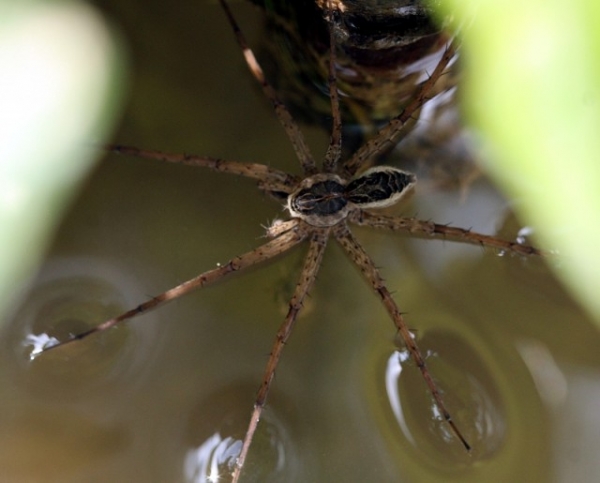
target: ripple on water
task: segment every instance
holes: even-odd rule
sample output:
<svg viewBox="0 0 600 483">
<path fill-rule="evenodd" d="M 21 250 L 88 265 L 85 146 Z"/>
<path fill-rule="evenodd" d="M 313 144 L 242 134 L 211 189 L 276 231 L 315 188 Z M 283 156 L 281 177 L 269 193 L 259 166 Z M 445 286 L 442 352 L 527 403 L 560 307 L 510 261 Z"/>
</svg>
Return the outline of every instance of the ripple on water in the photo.
<svg viewBox="0 0 600 483">
<path fill-rule="evenodd" d="M 252 407 L 252 398 L 256 388 L 250 389 L 247 384 L 232 384 L 214 392 L 195 408 L 189 418 L 183 460 L 183 472 L 187 483 L 211 483 L 228 480 L 242 447 L 242 442 Z M 280 418 L 278 411 L 279 404 L 272 401 L 262 417 L 253 441 L 252 447 L 245 466 L 243 476 L 244 481 L 262 483 L 289 481 L 303 481 L 302 474 L 309 463 L 304 454 L 300 460 L 300 449 L 291 433 L 290 422 Z"/>
<path fill-rule="evenodd" d="M 425 473 L 431 482 L 442 478 L 446 481 L 503 481 L 511 475 L 524 474 L 543 476 L 545 470 L 542 465 L 537 471 L 535 461 L 542 456 L 545 444 L 544 415 L 540 412 L 539 398 L 523 364 L 510 341 L 488 339 L 484 345 L 472 334 L 465 338 L 461 333 L 445 330 L 428 330 L 419 340 L 419 346 L 430 348 L 425 356 L 428 367 L 456 424 L 473 448 L 470 453 L 465 451 L 441 416 L 422 377 L 406 351 L 394 351 L 385 362 L 382 389 L 385 403 L 378 421 L 380 433 L 388 440 L 392 454 L 397 454 L 401 471 L 409 475 L 413 473 L 422 479 Z"/>
<path fill-rule="evenodd" d="M 423 442 L 417 440 L 425 436 L 433 446 L 439 446 L 446 453 L 452 454 L 455 461 L 455 449 L 449 449 L 448 445 L 459 447 L 459 455 L 464 453 L 462 446 L 446 423 L 441 413 L 431 397 L 426 385 L 421 391 L 415 391 L 415 385 L 409 380 L 415 377 L 407 374 L 401 381 L 402 366 L 407 363 L 412 366 L 412 361 L 407 361 L 409 354 L 405 351 L 396 351 L 389 357 L 386 372 L 386 389 L 390 406 L 400 429 L 406 438 L 413 446 L 422 448 Z M 474 453 L 479 458 L 493 454 L 501 444 L 505 431 L 505 423 L 496 398 L 490 395 L 489 387 L 485 387 L 473 374 L 461 373 L 452 378 L 458 389 L 441 390 L 444 401 L 465 437 L 474 448 Z M 472 411 L 468 419 L 465 419 L 463 413 Z M 408 394 L 410 384 L 413 392 Z M 451 369 L 443 372 L 455 372 Z M 436 356 L 431 354 L 428 359 Z M 406 403 L 403 408 L 402 400 Z"/>
<path fill-rule="evenodd" d="M 186 481 L 190 483 L 215 483 L 223 479 L 223 476 L 232 473 L 234 468 L 235 462 L 241 451 L 242 445 L 242 441 L 227 437 L 224 438 L 217 432 L 212 435 L 198 447 L 189 449 L 185 457 L 184 470 Z"/>
<path fill-rule="evenodd" d="M 53 258 L 45 264 L 29 289 L 27 297 L 11 318 L 3 337 L 5 365 L 9 367 L 16 384 L 30 391 L 39 392 L 45 397 L 72 398 L 95 388 L 100 389 L 108 384 L 122 383 L 130 388 L 149 370 L 158 341 L 154 314 L 145 315 L 139 323 L 126 323 L 84 340 L 44 353 L 38 353 L 45 344 L 67 340 L 74 334 L 80 333 L 138 304 L 148 297 L 137 281 L 102 260 L 82 257 Z"/>
<path fill-rule="evenodd" d="M 420 346 L 430 348 L 425 355 L 428 367 L 456 424 L 473 448 L 472 452 L 468 453 L 454 435 L 437 408 L 423 379 L 406 350 L 395 351 L 389 355 L 385 368 L 385 389 L 388 406 L 384 412 L 388 415 L 382 423 L 387 426 L 385 432 L 395 440 L 394 446 L 399 445 L 407 457 L 418 460 L 422 468 L 429 467 L 432 472 L 440 470 L 446 472 L 453 468 L 460 473 L 479 461 L 493 458 L 496 453 L 502 449 L 506 437 L 507 421 L 503 398 L 484 362 L 465 340 L 452 333 L 432 331 L 418 341 Z"/>
</svg>

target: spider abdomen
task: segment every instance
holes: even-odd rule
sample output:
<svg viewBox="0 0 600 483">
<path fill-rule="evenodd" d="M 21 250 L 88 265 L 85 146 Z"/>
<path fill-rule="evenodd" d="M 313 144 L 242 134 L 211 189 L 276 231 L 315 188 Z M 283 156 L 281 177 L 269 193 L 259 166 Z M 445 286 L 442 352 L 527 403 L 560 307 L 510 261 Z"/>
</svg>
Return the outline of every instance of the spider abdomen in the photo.
<svg viewBox="0 0 600 483">
<path fill-rule="evenodd" d="M 416 182 L 416 175 L 394 168 L 386 166 L 380 166 L 369 169 L 356 178 L 349 182 L 346 187 L 345 196 L 348 202 L 352 203 L 362 208 L 382 208 L 396 203 Z"/>
</svg>

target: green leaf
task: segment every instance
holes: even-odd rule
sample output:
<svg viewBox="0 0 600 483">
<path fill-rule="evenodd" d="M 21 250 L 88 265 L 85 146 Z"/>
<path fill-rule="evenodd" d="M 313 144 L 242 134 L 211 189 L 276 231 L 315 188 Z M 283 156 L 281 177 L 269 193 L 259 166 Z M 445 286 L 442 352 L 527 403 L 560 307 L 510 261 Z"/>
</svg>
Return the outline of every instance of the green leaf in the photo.
<svg viewBox="0 0 600 483">
<path fill-rule="evenodd" d="M 115 119 L 118 93 L 114 76 L 122 63 L 114 42 L 99 13 L 84 4 L 73 3 L 0 1 L 0 136 L 0 313 L 17 302 L 25 282 L 37 265 L 66 206 L 73 197 L 75 189 L 89 170 L 99 153 L 91 144 L 103 140 Z"/>
<path fill-rule="evenodd" d="M 540 1 L 445 0 L 444 9 L 464 22 L 462 51 L 466 77 L 463 91 L 464 103 L 469 122 L 490 141 L 494 153 L 486 168 L 510 197 L 516 201 L 516 208 L 526 223 L 532 225 L 544 247 L 559 252 L 551 261 L 557 274 L 570 288 L 572 294 L 600 321 L 600 297 L 597 292 L 600 285 L 600 226 L 597 222 L 600 215 L 600 164 L 596 158 L 600 152 L 600 6 L 598 0 Z"/>
</svg>

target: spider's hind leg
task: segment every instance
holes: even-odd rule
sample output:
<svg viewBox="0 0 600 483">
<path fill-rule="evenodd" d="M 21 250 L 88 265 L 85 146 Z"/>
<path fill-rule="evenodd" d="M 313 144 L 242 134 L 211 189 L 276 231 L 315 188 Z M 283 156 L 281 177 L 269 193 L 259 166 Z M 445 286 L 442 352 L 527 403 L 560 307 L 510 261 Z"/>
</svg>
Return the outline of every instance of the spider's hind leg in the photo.
<svg viewBox="0 0 600 483">
<path fill-rule="evenodd" d="M 284 347 L 292 331 L 304 301 L 316 278 L 326 246 L 330 228 L 317 229 L 313 228 L 309 248 L 300 277 L 290 301 L 287 315 L 276 336 L 255 401 L 249 424 L 243 442 L 242 448 L 234 470 L 232 483 L 238 482 L 259 421 L 266 403 L 271 384 Z"/>
<path fill-rule="evenodd" d="M 400 334 L 412 358 L 419 369 L 442 416 L 458 439 L 468 452 L 471 447 L 453 420 L 449 411 L 446 407 L 441 394 L 426 365 L 425 360 L 405 321 L 403 316 L 391 295 L 371 258 L 352 234 L 344 223 L 336 227 L 334 234 L 335 238 L 358 268 L 369 283 L 379 295 L 384 305 Z"/>
</svg>

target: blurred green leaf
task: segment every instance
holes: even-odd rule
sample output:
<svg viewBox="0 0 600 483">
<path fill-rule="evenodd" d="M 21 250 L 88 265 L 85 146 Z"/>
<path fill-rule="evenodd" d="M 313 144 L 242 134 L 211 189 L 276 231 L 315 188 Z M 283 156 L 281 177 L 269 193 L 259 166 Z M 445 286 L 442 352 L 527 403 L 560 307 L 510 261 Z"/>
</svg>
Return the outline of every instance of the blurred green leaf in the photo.
<svg viewBox="0 0 600 483">
<path fill-rule="evenodd" d="M 100 141 L 107 136 L 109 128 L 115 120 L 118 94 L 115 78 L 122 60 L 100 15 L 93 9 L 83 4 L 71 2 L 45 2 L 0 0 L 0 313 L 17 302 L 24 282 L 35 268 L 65 207 L 74 195 L 74 191 L 99 154 L 91 143 Z"/>
<path fill-rule="evenodd" d="M 559 256 L 551 263 L 575 297 L 600 321 L 600 298 L 597 293 L 600 282 L 600 226 L 597 222 L 600 215 L 600 164 L 596 159 L 600 149 L 600 3 L 596 0 L 575 0 L 568 2 L 532 0 L 525 2 L 513 0 L 444 0 L 445 11 L 464 21 L 462 54 L 466 73 L 463 95 L 468 121 L 491 143 L 493 154 L 487 166 L 488 171 L 515 202 L 524 222 L 532 225 L 545 248 L 558 250 Z"/>
</svg>

